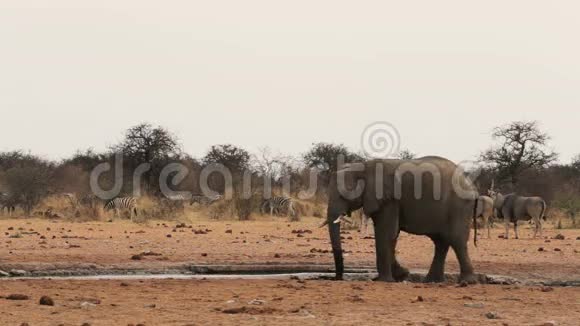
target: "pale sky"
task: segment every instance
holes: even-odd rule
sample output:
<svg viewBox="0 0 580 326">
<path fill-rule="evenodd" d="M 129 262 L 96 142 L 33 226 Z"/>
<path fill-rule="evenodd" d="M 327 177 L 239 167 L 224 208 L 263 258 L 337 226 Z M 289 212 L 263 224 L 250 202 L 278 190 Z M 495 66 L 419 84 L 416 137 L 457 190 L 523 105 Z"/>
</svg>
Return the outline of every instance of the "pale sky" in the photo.
<svg viewBox="0 0 580 326">
<path fill-rule="evenodd" d="M 126 128 L 144 121 L 165 126 L 179 135 L 185 151 L 200 157 L 211 144 L 232 143 L 253 151 L 264 145 L 292 155 L 305 152 L 314 141 L 343 143 L 358 151 L 364 127 L 376 121 L 389 121 L 401 133 L 401 146 L 423 155 L 436 154 L 458 161 L 475 158 L 479 152 L 489 146 L 492 127 L 514 120 L 537 120 L 552 137 L 551 143 L 564 163 L 580 152 L 580 25 L 578 1 L 336 1 L 254 1 L 159 1 L 1 0 L 0 11 L 0 150 L 24 149 L 55 159 L 71 155 L 75 150 L 93 147 L 99 151 L 118 141 Z"/>
</svg>

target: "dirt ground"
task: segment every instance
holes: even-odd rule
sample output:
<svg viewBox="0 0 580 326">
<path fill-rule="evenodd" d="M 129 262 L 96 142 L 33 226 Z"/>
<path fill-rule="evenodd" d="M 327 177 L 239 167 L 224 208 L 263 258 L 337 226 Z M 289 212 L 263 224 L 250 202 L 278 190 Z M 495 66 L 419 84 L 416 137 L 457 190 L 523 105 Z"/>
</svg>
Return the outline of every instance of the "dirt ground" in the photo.
<svg viewBox="0 0 580 326">
<path fill-rule="evenodd" d="M 210 281 L 172 280 L 121 281 L 35 280 L 2 280 L 0 284 L 0 296 L 23 294 L 30 296 L 30 300 L 16 301 L 0 299 L 0 325 L 19 325 L 25 322 L 31 325 L 80 325 L 87 322 L 93 325 L 133 325 L 266 324 L 317 324 L 460 325 L 486 324 L 495 325 L 543 325 L 551 320 L 560 325 L 578 325 L 580 318 L 580 289 L 501 286 L 476 286 L 460 289 L 453 285 L 429 286 L 418 284 L 379 284 L 368 282 L 288 281 L 276 280 L 214 280 Z M 23 269 L 29 271 L 75 268 L 82 265 L 94 268 L 165 268 L 186 264 L 260 264 L 293 263 L 305 265 L 332 263 L 327 231 L 316 227 L 321 220 L 311 219 L 298 223 L 271 220 L 242 222 L 223 222 L 213 221 L 187 222 L 179 228 L 176 222 L 150 222 L 146 224 L 132 224 L 127 221 L 75 223 L 34 219 L 2 219 L 0 223 L 0 270 Z M 543 239 L 532 240 L 530 228 L 523 226 L 520 239 L 505 240 L 497 238 L 503 231 L 497 227 L 491 239 L 481 238 L 477 248 L 471 244 L 470 252 L 477 272 L 509 276 L 524 280 L 580 280 L 580 230 L 546 230 Z M 432 243 L 426 238 L 402 234 L 398 247 L 398 257 L 405 266 L 414 269 L 428 269 L 433 253 Z M 374 239 L 362 237 L 356 230 L 344 233 L 347 266 L 374 266 Z M 43 294 L 53 297 L 56 307 L 39 306 L 38 301 Z M 457 272 L 457 263 L 452 252 L 448 259 L 447 272 Z M 564 240 L 555 239 L 558 234 L 564 235 Z"/>
<path fill-rule="evenodd" d="M 0 300 L 0 320 L 3 325 L 82 325 L 86 323 L 93 325 L 294 325 L 531 325 L 577 325 L 580 317 L 580 295 L 577 289 L 567 288 L 544 289 L 491 286 L 478 286 L 459 288 L 449 285 L 444 286 L 413 284 L 381 284 L 369 282 L 291 281 L 268 280 L 247 282 L 239 280 L 217 281 L 180 281 L 176 280 L 138 281 L 8 281 L 0 282 L 0 293 L 29 295 L 31 299 L 22 301 Z M 38 304 L 40 296 L 49 296 L 54 300 L 55 306 L 42 306 Z"/>
</svg>

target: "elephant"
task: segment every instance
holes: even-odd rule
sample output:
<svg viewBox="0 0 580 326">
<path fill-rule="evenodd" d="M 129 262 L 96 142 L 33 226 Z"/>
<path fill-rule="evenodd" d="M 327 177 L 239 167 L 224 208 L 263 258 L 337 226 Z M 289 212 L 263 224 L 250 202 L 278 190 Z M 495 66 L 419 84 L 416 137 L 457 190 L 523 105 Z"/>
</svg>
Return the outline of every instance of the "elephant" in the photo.
<svg viewBox="0 0 580 326">
<path fill-rule="evenodd" d="M 477 201 L 476 218 L 483 217 L 484 225 L 487 229 L 488 239 L 491 239 L 491 228 L 492 220 L 494 216 L 494 201 L 491 197 L 487 196 L 479 196 Z"/>
<path fill-rule="evenodd" d="M 542 219 L 545 219 L 545 213 L 547 209 L 547 203 L 540 197 L 525 197 L 514 194 L 504 195 L 491 189 L 487 192 L 489 196 L 494 199 L 494 205 L 499 218 L 503 218 L 506 232 L 504 238 L 505 239 L 509 239 L 509 224 L 514 223 L 515 238 L 519 240 L 518 227 L 518 221 L 522 220 L 527 221 L 531 221 L 535 224 L 533 238 L 535 239 L 539 232 L 540 238 L 543 232 L 542 227 Z"/>
<path fill-rule="evenodd" d="M 4 213 L 4 209 L 6 209 L 8 213 L 8 214 L 11 218 L 13 214 L 17 205 L 17 199 L 12 196 L 6 193 L 2 192 L 0 192 L 0 214 Z"/>
<path fill-rule="evenodd" d="M 400 231 L 418 235 L 428 236 L 435 244 L 435 255 L 425 282 L 443 282 L 445 278 L 445 262 L 450 246 L 455 252 L 460 264 L 460 282 L 476 283 L 477 279 L 468 252 L 468 244 L 472 220 L 475 221 L 476 200 L 478 195 L 472 183 L 458 166 L 445 158 L 430 156 L 411 160 L 374 160 L 348 165 L 333 174 L 329 186 L 327 219 L 323 225 L 328 225 L 336 270 L 336 280 L 342 280 L 344 275 L 344 264 L 340 231 L 340 221 L 357 209 L 363 208 L 365 214 L 373 220 L 375 232 L 376 262 L 379 276 L 375 281 L 390 282 L 403 281 L 408 277 L 409 271 L 400 265 L 395 256 L 395 250 Z"/>
</svg>

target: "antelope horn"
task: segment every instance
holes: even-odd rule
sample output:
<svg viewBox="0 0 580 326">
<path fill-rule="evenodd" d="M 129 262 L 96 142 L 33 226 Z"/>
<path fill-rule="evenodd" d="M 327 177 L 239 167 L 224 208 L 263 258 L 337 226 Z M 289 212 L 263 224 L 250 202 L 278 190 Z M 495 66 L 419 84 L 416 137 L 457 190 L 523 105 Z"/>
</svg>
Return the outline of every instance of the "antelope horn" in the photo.
<svg viewBox="0 0 580 326">
<path fill-rule="evenodd" d="M 491 188 L 492 192 L 495 188 L 495 179 L 492 180 Z"/>
</svg>

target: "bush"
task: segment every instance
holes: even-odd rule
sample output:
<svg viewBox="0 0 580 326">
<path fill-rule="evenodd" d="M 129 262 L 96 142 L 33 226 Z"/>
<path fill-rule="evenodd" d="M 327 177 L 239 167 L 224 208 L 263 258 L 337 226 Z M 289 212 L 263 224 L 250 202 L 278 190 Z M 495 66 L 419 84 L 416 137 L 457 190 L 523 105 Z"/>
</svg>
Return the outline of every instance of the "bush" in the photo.
<svg viewBox="0 0 580 326">
<path fill-rule="evenodd" d="M 4 178 L 6 185 L 10 190 L 10 194 L 16 199 L 18 204 L 24 209 L 26 215 L 30 216 L 34 207 L 38 205 L 48 194 L 52 178 L 52 171 L 48 165 L 44 166 L 38 166 L 16 167 L 6 171 Z"/>
</svg>

